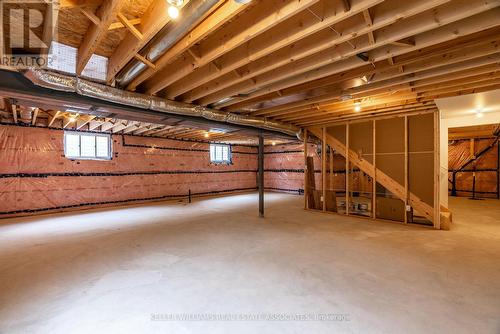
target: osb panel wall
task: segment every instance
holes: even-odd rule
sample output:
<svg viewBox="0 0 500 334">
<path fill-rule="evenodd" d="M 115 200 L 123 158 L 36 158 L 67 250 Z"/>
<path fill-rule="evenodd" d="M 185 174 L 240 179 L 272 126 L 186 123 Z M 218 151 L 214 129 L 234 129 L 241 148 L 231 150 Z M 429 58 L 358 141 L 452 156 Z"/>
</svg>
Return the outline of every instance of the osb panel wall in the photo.
<svg viewBox="0 0 500 334">
<path fill-rule="evenodd" d="M 373 121 L 368 121 L 366 122 L 354 123 L 349 126 L 349 148 L 358 154 L 358 156 L 373 164 Z M 369 196 L 373 191 L 372 178 L 367 175 L 356 167 L 352 165 L 349 180 L 349 191 L 352 193 L 360 193 L 360 195 Z"/>
<path fill-rule="evenodd" d="M 404 185 L 405 170 L 404 162 L 405 150 L 405 146 L 404 142 L 405 138 L 405 120 L 401 117 L 396 118 L 378 120 L 375 122 L 376 126 L 376 167 L 388 175 L 393 179 L 402 185 Z"/>
<path fill-rule="evenodd" d="M 433 186 L 434 174 L 434 114 L 426 114 L 422 115 L 408 116 L 408 186 L 410 191 L 429 205 L 434 206 L 434 190 Z"/>
<path fill-rule="evenodd" d="M 349 136 L 347 141 L 347 125 L 334 126 L 327 128 L 327 132 L 344 144 L 348 143 L 348 147 L 364 160 L 372 164 L 375 160 L 376 168 L 384 173 L 401 186 L 405 186 L 405 177 L 408 183 L 408 190 L 429 205 L 434 206 L 434 114 L 428 114 L 407 116 L 407 131 L 405 117 L 398 117 L 350 123 L 348 132 Z M 377 203 L 377 217 L 402 221 L 404 217 L 404 201 L 395 198 L 389 191 L 378 183 L 376 187 Z M 351 165 L 349 189 L 350 194 L 354 196 L 361 195 L 371 197 L 373 190 L 373 181 L 369 176 L 362 172 L 358 168 Z M 374 126 L 375 128 L 375 157 L 373 151 L 374 141 Z M 408 158 L 408 166 L 405 165 L 405 158 L 406 154 Z M 344 164 L 345 171 L 345 159 L 341 158 Z"/>
<path fill-rule="evenodd" d="M 350 125 L 349 130 L 349 145 L 350 149 L 354 151 L 361 157 L 368 162 L 373 163 L 373 122 L 369 121 L 367 122 L 355 123 Z"/>
<path fill-rule="evenodd" d="M 498 166 L 499 162 L 498 149 L 498 140 L 494 145 L 482 155 L 459 172 L 456 173 L 456 195 L 460 197 L 471 197 L 473 193 L 473 181 L 474 173 L 476 178 L 475 191 L 476 198 L 498 198 Z M 453 181 L 453 171 L 458 170 L 471 159 L 470 148 L 470 140 L 460 140 L 449 143 L 449 180 Z M 477 155 L 493 143 L 493 139 L 476 139 L 474 146 L 474 154 Z M 449 191 L 451 196 L 452 184 L 449 181 Z"/>
<path fill-rule="evenodd" d="M 21 215 L 51 211 L 60 211 L 73 208 L 124 203 L 145 200 L 167 199 L 187 195 L 189 190 L 196 195 L 256 189 L 257 151 L 256 147 L 233 146 L 233 165 L 212 165 L 209 159 L 209 145 L 205 143 L 181 141 L 146 137 L 113 135 L 113 157 L 111 161 L 70 160 L 64 157 L 63 131 L 39 128 L 2 125 L 0 130 L 0 216 Z"/>
</svg>

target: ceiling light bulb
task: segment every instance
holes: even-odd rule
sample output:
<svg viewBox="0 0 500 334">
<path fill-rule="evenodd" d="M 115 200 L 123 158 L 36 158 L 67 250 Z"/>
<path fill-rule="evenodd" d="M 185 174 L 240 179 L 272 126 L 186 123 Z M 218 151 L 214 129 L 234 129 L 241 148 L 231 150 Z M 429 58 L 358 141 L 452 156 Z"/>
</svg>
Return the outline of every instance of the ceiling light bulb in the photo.
<svg viewBox="0 0 500 334">
<path fill-rule="evenodd" d="M 177 7 L 173 6 L 169 6 L 168 11 L 168 16 L 169 14 L 170 18 L 175 19 L 179 16 L 179 11 Z"/>
<path fill-rule="evenodd" d="M 355 103 L 354 110 L 355 112 L 359 112 L 361 111 L 361 107 L 360 103 Z"/>
<path fill-rule="evenodd" d="M 276 144 L 277 143 L 273 141 L 272 144 L 272 146 L 275 146 Z"/>
<path fill-rule="evenodd" d="M 476 115 L 477 118 L 482 118 L 483 117 L 483 113 L 481 112 L 477 112 Z"/>
<path fill-rule="evenodd" d="M 205 138 L 208 138 L 209 137 L 209 133 L 207 131 L 204 135 Z"/>
<path fill-rule="evenodd" d="M 69 122 L 75 122 L 76 121 L 76 117 L 75 116 L 71 116 L 69 119 Z"/>
<path fill-rule="evenodd" d="M 183 2 L 183 0 L 167 0 L 167 4 L 168 3 L 171 5 L 178 7 L 182 6 Z"/>
</svg>

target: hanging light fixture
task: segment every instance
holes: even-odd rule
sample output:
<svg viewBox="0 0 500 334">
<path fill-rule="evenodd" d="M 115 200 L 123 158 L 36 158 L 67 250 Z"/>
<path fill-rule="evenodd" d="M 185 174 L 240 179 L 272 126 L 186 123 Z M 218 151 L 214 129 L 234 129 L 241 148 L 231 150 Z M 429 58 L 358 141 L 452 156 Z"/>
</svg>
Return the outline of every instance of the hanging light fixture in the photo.
<svg viewBox="0 0 500 334">
<path fill-rule="evenodd" d="M 169 18 L 176 19 L 179 15 L 179 7 L 183 5 L 183 0 L 166 0 L 169 6 L 168 9 L 168 15 L 171 17 Z"/>
<path fill-rule="evenodd" d="M 354 105 L 354 111 L 356 112 L 360 112 L 361 110 L 361 104 L 360 102 L 356 102 Z"/>
</svg>

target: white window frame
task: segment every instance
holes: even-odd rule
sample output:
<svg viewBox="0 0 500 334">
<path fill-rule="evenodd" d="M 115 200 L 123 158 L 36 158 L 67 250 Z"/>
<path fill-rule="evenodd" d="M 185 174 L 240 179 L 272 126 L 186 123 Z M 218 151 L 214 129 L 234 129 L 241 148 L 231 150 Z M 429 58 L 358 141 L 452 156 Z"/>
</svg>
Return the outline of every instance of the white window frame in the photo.
<svg viewBox="0 0 500 334">
<path fill-rule="evenodd" d="M 210 153 L 209 151 L 210 158 L 210 162 L 213 164 L 232 164 L 232 149 L 231 145 L 227 144 L 210 144 Z M 228 152 L 227 151 L 228 154 L 227 159 L 215 159 L 215 155 L 216 155 L 214 151 L 215 149 L 216 151 L 217 147 L 227 148 Z"/>
<path fill-rule="evenodd" d="M 102 133 L 88 133 L 84 132 L 64 131 L 64 153 L 66 158 L 73 160 L 98 160 L 105 161 L 112 160 L 112 138 L 110 134 Z M 81 155 L 81 138 L 84 136 L 88 136 L 97 138 L 98 137 L 103 137 L 107 138 L 108 144 L 108 155 L 105 157 L 97 156 L 97 140 L 95 140 L 95 156 L 90 157 Z M 67 153 L 67 149 L 66 136 L 69 135 L 77 135 L 79 138 L 79 156 L 69 156 Z"/>
</svg>

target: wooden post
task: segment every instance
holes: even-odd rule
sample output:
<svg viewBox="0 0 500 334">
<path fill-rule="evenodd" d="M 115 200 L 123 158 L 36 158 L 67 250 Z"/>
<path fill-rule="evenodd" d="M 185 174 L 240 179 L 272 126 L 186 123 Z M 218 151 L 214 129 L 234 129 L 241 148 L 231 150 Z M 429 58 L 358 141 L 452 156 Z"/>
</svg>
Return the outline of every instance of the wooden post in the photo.
<svg viewBox="0 0 500 334">
<path fill-rule="evenodd" d="M 326 173 L 326 146 L 327 148 L 326 141 L 326 131 L 325 127 L 322 127 L 322 166 L 321 170 L 322 180 L 322 200 L 323 198 L 322 205 L 322 210 L 326 212 L 326 180 L 327 182 Z"/>
</svg>

